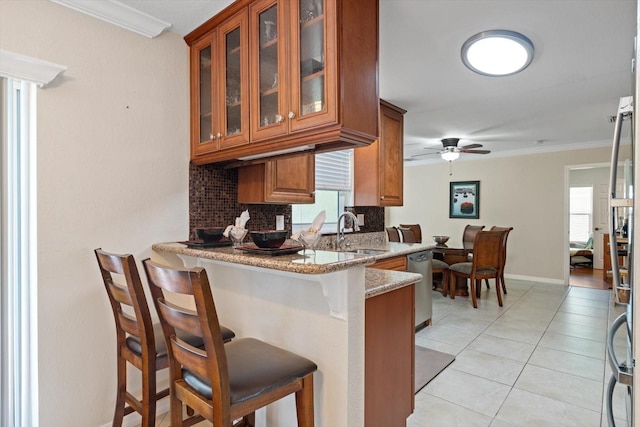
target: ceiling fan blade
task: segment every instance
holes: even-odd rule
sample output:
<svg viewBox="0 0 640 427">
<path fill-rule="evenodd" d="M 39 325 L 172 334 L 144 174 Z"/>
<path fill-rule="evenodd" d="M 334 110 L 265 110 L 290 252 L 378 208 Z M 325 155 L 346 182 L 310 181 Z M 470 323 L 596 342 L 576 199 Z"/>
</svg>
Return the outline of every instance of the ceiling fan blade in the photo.
<svg viewBox="0 0 640 427">
<path fill-rule="evenodd" d="M 472 149 L 484 147 L 483 146 L 482 144 L 475 143 L 473 144 L 466 145 L 462 147 L 459 148 L 462 150 Z"/>
<path fill-rule="evenodd" d="M 471 150 L 461 149 L 462 154 L 463 153 L 480 154 L 488 154 L 492 151 L 488 150 Z"/>
<path fill-rule="evenodd" d="M 437 152 L 427 153 L 418 154 L 410 156 L 413 158 L 414 157 L 427 156 L 432 155 L 436 155 L 440 154 L 440 151 Z"/>
</svg>

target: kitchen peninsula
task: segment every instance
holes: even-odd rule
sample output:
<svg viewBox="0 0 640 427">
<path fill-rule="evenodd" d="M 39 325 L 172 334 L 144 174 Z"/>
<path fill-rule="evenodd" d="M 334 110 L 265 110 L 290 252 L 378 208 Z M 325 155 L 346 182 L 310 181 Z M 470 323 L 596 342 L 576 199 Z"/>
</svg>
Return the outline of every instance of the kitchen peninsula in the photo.
<svg viewBox="0 0 640 427">
<path fill-rule="evenodd" d="M 280 256 L 251 255 L 229 247 L 210 249 L 195 249 L 179 243 L 153 244 L 153 260 L 176 266 L 199 266 L 206 269 L 209 276 L 220 320 L 242 337 L 255 337 L 295 352 L 316 362 L 319 368 L 314 378 L 315 417 L 317 426 L 360 426 L 391 425 L 377 415 L 381 409 L 396 421 L 392 425 L 402 425 L 413 410 L 414 298 L 414 284 L 422 278 L 420 274 L 367 268 L 376 261 L 431 249 L 430 245 L 394 243 L 387 243 L 372 255 L 319 250 Z M 294 396 L 289 397 L 260 411 L 256 415 L 261 425 L 296 426 Z M 370 342 L 389 348 L 390 352 L 366 352 Z M 384 334 L 377 334 L 377 330 L 384 330 Z M 398 361 L 398 353 L 405 357 Z"/>
</svg>

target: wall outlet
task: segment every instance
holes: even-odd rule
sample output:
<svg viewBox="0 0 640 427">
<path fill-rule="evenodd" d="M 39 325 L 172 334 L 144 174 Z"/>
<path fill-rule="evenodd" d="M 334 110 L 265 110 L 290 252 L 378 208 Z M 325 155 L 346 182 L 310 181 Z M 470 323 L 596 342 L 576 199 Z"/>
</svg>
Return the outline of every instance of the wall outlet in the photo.
<svg viewBox="0 0 640 427">
<path fill-rule="evenodd" d="M 285 229 L 284 222 L 284 215 L 276 215 L 276 225 L 275 229 L 278 230 L 283 230 Z"/>
<path fill-rule="evenodd" d="M 360 227 L 365 225 L 365 219 L 364 214 L 357 214 L 357 219 Z"/>
</svg>

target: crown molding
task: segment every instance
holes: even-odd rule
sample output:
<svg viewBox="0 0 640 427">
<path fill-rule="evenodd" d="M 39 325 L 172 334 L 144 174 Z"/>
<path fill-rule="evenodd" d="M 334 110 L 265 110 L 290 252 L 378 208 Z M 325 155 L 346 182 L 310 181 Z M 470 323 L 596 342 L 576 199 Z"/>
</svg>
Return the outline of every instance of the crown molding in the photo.
<svg viewBox="0 0 640 427">
<path fill-rule="evenodd" d="M 50 1 L 72 9 L 101 20 L 150 38 L 154 38 L 169 28 L 173 24 L 161 20 L 115 0 L 50 0 Z"/>
<path fill-rule="evenodd" d="M 65 71 L 67 67 L 46 61 L 15 53 L 2 50 L 0 50 L 0 77 L 4 77 L 34 83 L 40 87 L 44 87 Z"/>
</svg>

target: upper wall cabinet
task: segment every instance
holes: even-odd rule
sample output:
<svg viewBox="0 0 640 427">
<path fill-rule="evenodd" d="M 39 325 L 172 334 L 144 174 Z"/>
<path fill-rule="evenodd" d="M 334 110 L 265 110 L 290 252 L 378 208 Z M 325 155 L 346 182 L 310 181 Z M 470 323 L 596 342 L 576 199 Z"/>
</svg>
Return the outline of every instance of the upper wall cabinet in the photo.
<svg viewBox="0 0 640 427">
<path fill-rule="evenodd" d="M 403 206 L 403 118 L 406 110 L 380 99 L 380 138 L 368 147 L 354 149 L 354 205 L 359 206 Z"/>
<path fill-rule="evenodd" d="M 215 151 L 249 143 L 248 61 L 247 36 L 248 23 L 246 13 L 238 13 L 222 23 L 191 47 L 191 124 L 192 132 L 191 157 L 195 158 Z"/>
<path fill-rule="evenodd" d="M 252 204 L 274 203 L 279 204 L 309 204 L 315 202 L 315 157 L 312 153 L 303 155 L 269 160 L 263 163 L 244 166 L 238 168 L 238 202 Z"/>
<path fill-rule="evenodd" d="M 378 134 L 378 4 L 377 0 L 253 0 L 239 0 L 185 37 L 191 49 L 191 159 L 196 164 L 224 162 L 251 157 L 268 156 L 300 150 L 309 151 L 327 151 L 371 144 Z"/>
</svg>

